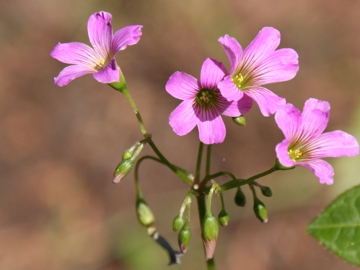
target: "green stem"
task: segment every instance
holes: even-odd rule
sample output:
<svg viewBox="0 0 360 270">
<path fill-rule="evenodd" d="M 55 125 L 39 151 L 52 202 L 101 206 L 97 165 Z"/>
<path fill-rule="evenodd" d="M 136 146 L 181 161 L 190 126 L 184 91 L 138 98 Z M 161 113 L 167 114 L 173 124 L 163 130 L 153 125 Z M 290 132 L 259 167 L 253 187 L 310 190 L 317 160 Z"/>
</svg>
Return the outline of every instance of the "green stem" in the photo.
<svg viewBox="0 0 360 270">
<path fill-rule="evenodd" d="M 185 183 L 190 186 L 193 184 L 193 176 L 189 173 L 185 171 L 185 170 L 174 165 L 167 160 L 158 149 L 155 144 L 151 139 L 148 143 L 159 158 L 164 165 L 165 165 L 171 170 Z"/>
<path fill-rule="evenodd" d="M 211 154 L 212 146 L 210 143 L 207 147 L 206 165 L 205 173 L 205 177 L 206 177 L 210 174 L 211 160 Z"/>
<path fill-rule="evenodd" d="M 265 176 L 272 173 L 273 172 L 279 170 L 278 166 L 276 164 L 275 166 L 268 170 L 264 172 L 251 177 L 245 180 L 233 179 L 233 180 L 228 182 L 221 186 L 221 190 L 223 191 L 238 187 L 248 184 L 252 184 L 253 181 L 257 179 Z"/>
<path fill-rule="evenodd" d="M 199 185 L 200 179 L 200 174 L 201 166 L 202 156 L 203 148 L 204 144 L 201 142 L 200 141 L 199 146 L 197 160 L 196 170 L 195 174 L 194 185 Z"/>
<path fill-rule="evenodd" d="M 124 77 L 122 72 L 121 71 L 120 82 L 116 82 L 108 84 L 111 87 L 123 94 L 129 102 L 135 114 L 139 124 L 140 129 L 144 137 L 145 138 L 149 137 L 149 133 L 148 135 L 140 113 L 133 99 L 128 90 L 126 83 L 125 77 Z"/>
<path fill-rule="evenodd" d="M 162 163 L 172 170 L 173 172 L 181 178 L 183 182 L 190 186 L 192 185 L 192 175 L 184 170 L 170 163 L 162 154 L 151 139 L 151 135 L 147 133 L 145 126 L 140 113 L 132 97 L 129 92 L 127 87 L 125 79 L 122 72 L 121 74 L 120 81 L 108 84 L 109 86 L 123 94 L 126 98 L 130 104 L 135 114 L 139 124 L 140 129 L 145 139 L 149 139 L 148 143 L 160 159 Z"/>
</svg>

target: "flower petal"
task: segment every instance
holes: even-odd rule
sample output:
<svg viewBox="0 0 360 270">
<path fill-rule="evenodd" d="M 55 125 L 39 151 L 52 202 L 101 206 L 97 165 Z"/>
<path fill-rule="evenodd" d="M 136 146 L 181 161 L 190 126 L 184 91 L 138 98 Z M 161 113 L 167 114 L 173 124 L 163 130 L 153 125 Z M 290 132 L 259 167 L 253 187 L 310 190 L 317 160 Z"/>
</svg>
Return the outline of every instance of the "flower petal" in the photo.
<svg viewBox="0 0 360 270">
<path fill-rule="evenodd" d="M 54 80 L 55 84 L 61 87 L 66 85 L 71 81 L 86 74 L 94 73 L 85 66 L 79 65 L 72 65 L 64 68 Z"/>
<path fill-rule="evenodd" d="M 169 119 L 169 123 L 172 128 L 177 135 L 182 136 L 187 134 L 196 126 L 199 121 L 199 120 L 196 116 L 192 107 L 192 102 L 190 101 L 184 101 L 170 114 Z"/>
<path fill-rule="evenodd" d="M 319 136 L 325 129 L 328 123 L 330 115 L 330 105 L 328 102 L 319 100 L 313 98 L 309 98 L 305 103 L 302 114 L 302 128 L 303 134 L 306 134 L 308 138 L 315 138 Z"/>
<path fill-rule="evenodd" d="M 332 166 L 327 162 L 323 160 L 319 159 L 315 159 L 307 162 L 297 163 L 301 166 L 303 166 L 307 168 L 314 173 L 316 177 L 318 177 L 319 180 L 321 184 L 325 184 L 329 185 L 333 184 L 334 170 Z"/>
<path fill-rule="evenodd" d="M 210 58 L 207 58 L 204 62 L 202 66 L 201 71 L 200 80 L 201 88 L 216 89 L 217 89 L 217 84 L 224 78 L 226 71 L 226 70 L 222 63 L 217 61 Z"/>
<path fill-rule="evenodd" d="M 256 87 L 258 88 L 252 88 L 248 90 L 244 91 L 246 96 L 247 95 L 249 96 L 256 101 L 259 107 L 261 112 L 264 116 L 268 116 L 275 113 L 280 108 L 284 105 L 285 105 L 286 101 L 285 99 L 278 96 L 269 90 L 265 88 L 261 87 Z"/>
<path fill-rule="evenodd" d="M 210 120 L 201 121 L 200 120 L 198 124 L 199 134 L 199 140 L 205 144 L 216 144 L 221 143 L 224 141 L 226 134 L 226 130 L 225 125 L 220 115 Z"/>
<path fill-rule="evenodd" d="M 89 38 L 94 50 L 98 53 L 102 60 L 107 59 L 109 53 L 112 40 L 112 27 L 111 23 L 112 15 L 107 12 L 102 11 L 92 14 L 88 21 L 88 26 L 87 24 Z M 113 56 L 109 57 L 112 58 Z"/>
<path fill-rule="evenodd" d="M 277 29 L 270 27 L 264 27 L 247 47 L 244 51 L 243 56 L 243 63 L 251 63 L 252 66 L 254 66 L 265 57 L 271 53 L 274 52 L 280 43 L 280 33 Z"/>
<path fill-rule="evenodd" d="M 101 83 L 108 83 L 115 82 L 119 82 L 120 78 L 120 69 L 116 64 L 115 58 L 109 62 L 109 63 L 106 67 L 95 73 L 93 75 L 94 78 Z"/>
<path fill-rule="evenodd" d="M 142 34 L 141 27 L 142 29 L 142 25 L 130 25 L 118 30 L 114 35 L 112 41 L 112 52 L 114 56 L 118 51 L 123 50 L 128 46 L 136 44 L 139 41 Z"/>
<path fill-rule="evenodd" d="M 262 85 L 276 82 L 280 82 L 287 81 L 295 77 L 299 69 L 298 60 L 298 54 L 292 49 L 281 49 L 272 53 L 268 56 L 261 60 L 258 65 L 254 70 L 254 74 L 256 74 L 254 80 L 257 85 Z"/>
<path fill-rule="evenodd" d="M 52 57 L 64 63 L 78 65 L 87 66 L 89 70 L 96 72 L 95 66 L 97 66 L 98 56 L 92 48 L 85 44 L 78 42 L 73 42 L 69 43 L 58 43 L 54 48 L 50 54 Z"/>
<path fill-rule="evenodd" d="M 278 126 L 282 131 L 286 139 L 290 141 L 299 133 L 302 121 L 301 112 L 291 104 L 289 103 L 280 108 L 276 113 L 275 116 L 275 120 Z"/>
<path fill-rule="evenodd" d="M 230 35 L 225 35 L 224 37 L 220 37 L 218 41 L 219 41 L 224 49 L 226 54 L 227 54 L 230 64 L 231 68 L 230 69 L 230 74 L 233 74 L 240 65 L 243 55 L 242 47 L 241 46 L 235 38 L 228 36 Z"/>
<path fill-rule="evenodd" d="M 290 159 L 288 152 L 288 148 L 290 143 L 290 140 L 286 139 L 276 145 L 276 154 L 279 161 L 283 166 L 287 167 L 291 167 L 297 165 L 299 164 Z"/>
<path fill-rule="evenodd" d="M 359 154 L 359 146 L 356 138 L 349 134 L 345 132 L 341 131 L 333 131 L 331 132 L 323 133 L 311 143 L 311 147 L 315 149 L 311 153 L 312 156 L 316 158 L 331 157 L 354 156 Z"/>
<path fill-rule="evenodd" d="M 233 100 L 237 101 L 241 99 L 243 97 L 244 93 L 244 92 L 237 88 L 237 86 L 233 83 L 232 78 L 231 76 L 226 76 L 223 80 L 218 83 L 218 87 L 223 97 L 224 97 L 229 101 L 233 101 Z"/>
<path fill-rule="evenodd" d="M 222 112 L 222 114 L 227 116 L 234 117 L 235 117 L 246 114 L 252 107 L 253 101 L 253 99 L 246 95 L 245 95 L 239 100 L 230 102 L 225 100 L 225 101 L 220 102 L 219 107 Z"/>
<path fill-rule="evenodd" d="M 186 73 L 177 71 L 171 75 L 166 84 L 165 88 L 168 93 L 174 97 L 178 99 L 185 100 L 193 99 L 199 90 L 199 85 L 197 79 Z"/>
</svg>

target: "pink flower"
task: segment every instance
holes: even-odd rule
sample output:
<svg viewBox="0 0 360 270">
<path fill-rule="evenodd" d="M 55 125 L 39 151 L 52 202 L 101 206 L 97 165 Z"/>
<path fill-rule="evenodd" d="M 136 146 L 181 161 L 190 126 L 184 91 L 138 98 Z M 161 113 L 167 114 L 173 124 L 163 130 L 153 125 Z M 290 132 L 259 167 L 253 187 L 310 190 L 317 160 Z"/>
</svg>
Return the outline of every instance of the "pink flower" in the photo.
<svg viewBox="0 0 360 270">
<path fill-rule="evenodd" d="M 282 165 L 288 167 L 299 165 L 307 168 L 315 174 L 321 183 L 329 184 L 333 183 L 334 170 L 329 163 L 320 159 L 327 157 L 356 156 L 359 152 L 359 146 L 356 138 L 342 131 L 335 131 L 322 133 L 328 124 L 330 107 L 328 102 L 311 98 L 306 101 L 302 113 L 291 104 L 287 104 L 280 108 L 275 115 L 276 123 L 285 135 L 285 139 L 276 146 L 277 157 Z"/>
<path fill-rule="evenodd" d="M 86 74 L 92 74 L 96 80 L 102 83 L 109 83 L 119 81 L 120 77 L 120 69 L 116 63 L 115 56 L 118 51 L 124 50 L 127 46 L 136 44 L 139 40 L 141 35 L 141 25 L 134 25 L 125 27 L 119 30 L 113 35 L 111 22 L 112 14 L 102 11 L 92 14 L 88 21 L 88 35 L 93 48 L 85 44 L 79 42 L 63 43 L 58 43 L 53 50 L 50 55 L 54 58 L 62 62 L 70 65 L 62 70 L 59 75 L 55 79 L 55 84 L 62 86 L 66 85 L 71 81 Z"/>
<path fill-rule="evenodd" d="M 209 58 L 204 61 L 202 67 L 199 81 L 195 78 L 183 72 L 175 72 L 169 79 L 166 85 L 167 92 L 174 97 L 183 101 L 171 114 L 169 118 L 169 123 L 176 134 L 182 136 L 188 134 L 196 125 L 198 128 L 200 141 L 206 144 L 222 143 L 225 139 L 226 131 L 224 123 L 220 115 L 233 116 L 231 117 L 239 116 L 249 111 L 251 107 L 252 103 L 250 98 L 243 98 L 240 102 L 234 101 L 227 101 L 221 94 L 216 85 L 223 79 L 226 71 L 224 67 L 221 63 Z"/>
<path fill-rule="evenodd" d="M 260 86 L 265 84 L 290 80 L 295 76 L 298 70 L 298 54 L 292 49 L 282 49 L 276 50 L 280 42 L 280 34 L 278 30 L 270 27 L 264 27 L 244 51 L 236 39 L 226 35 L 218 39 L 223 47 L 229 59 L 231 67 L 230 72 L 218 86 L 223 96 L 228 100 L 239 100 L 246 96 L 250 97 L 257 102 L 261 111 L 264 116 L 268 116 L 276 112 L 279 107 L 285 104 L 285 99 L 279 97 L 269 90 Z"/>
</svg>

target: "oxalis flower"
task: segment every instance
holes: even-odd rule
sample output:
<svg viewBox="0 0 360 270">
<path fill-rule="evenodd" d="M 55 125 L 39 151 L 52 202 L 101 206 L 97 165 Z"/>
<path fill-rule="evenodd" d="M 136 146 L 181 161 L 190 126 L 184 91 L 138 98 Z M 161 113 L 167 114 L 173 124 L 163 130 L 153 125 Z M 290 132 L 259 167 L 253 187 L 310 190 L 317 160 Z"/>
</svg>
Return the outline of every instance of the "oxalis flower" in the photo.
<svg viewBox="0 0 360 270">
<path fill-rule="evenodd" d="M 280 163 L 286 167 L 290 167 L 299 165 L 307 168 L 315 174 L 321 183 L 328 184 L 333 184 L 334 168 L 327 162 L 320 159 L 327 157 L 356 156 L 359 152 L 359 146 L 357 140 L 352 136 L 342 131 L 335 131 L 322 133 L 328 124 L 330 107 L 328 102 L 311 98 L 306 101 L 302 113 L 291 104 L 287 104 L 280 108 L 275 115 L 276 123 L 285 135 L 285 139 L 276 146 L 276 153 Z"/>
<path fill-rule="evenodd" d="M 169 118 L 169 123 L 176 134 L 182 136 L 188 134 L 196 125 L 199 130 L 199 137 L 200 141 L 206 144 L 214 144 L 223 142 L 226 135 L 226 131 L 224 123 L 221 117 L 221 114 L 234 117 L 239 116 L 249 111 L 251 107 L 252 103 L 250 98 L 243 98 L 240 102 L 234 101 L 227 101 L 221 94 L 216 85 L 222 80 L 226 71 L 223 65 L 215 60 L 209 58 L 204 61 L 201 69 L 200 80 L 197 79 L 183 72 L 175 72 L 169 79 L 166 85 L 167 92 L 174 97 L 183 101 L 171 114 Z"/>
<path fill-rule="evenodd" d="M 85 44 L 79 42 L 63 43 L 58 43 L 51 53 L 52 57 L 62 62 L 70 65 L 62 70 L 59 75 L 55 79 L 55 84 L 62 86 L 66 85 L 71 81 L 86 74 L 92 74 L 96 80 L 102 83 L 109 83 L 119 81 L 120 77 L 120 69 L 116 63 L 115 56 L 118 51 L 124 50 L 127 46 L 136 44 L 139 40 L 141 36 L 141 25 L 133 25 L 125 27 L 119 30 L 113 35 L 111 22 L 112 14 L 102 11 L 90 16 L 87 27 L 89 38 L 93 48 Z"/>
<path fill-rule="evenodd" d="M 279 97 L 269 90 L 260 86 L 271 83 L 286 81 L 292 79 L 296 74 L 298 70 L 298 54 L 292 49 L 287 48 L 276 50 L 280 42 L 280 34 L 278 30 L 270 27 L 264 27 L 258 34 L 248 47 L 244 51 L 235 38 L 226 35 L 218 39 L 223 47 L 229 59 L 231 67 L 230 72 L 218 85 L 223 96 L 228 100 L 239 100 L 247 96 L 256 101 L 263 115 L 268 116 L 276 112 L 278 108 L 285 104 L 285 99 Z"/>
</svg>

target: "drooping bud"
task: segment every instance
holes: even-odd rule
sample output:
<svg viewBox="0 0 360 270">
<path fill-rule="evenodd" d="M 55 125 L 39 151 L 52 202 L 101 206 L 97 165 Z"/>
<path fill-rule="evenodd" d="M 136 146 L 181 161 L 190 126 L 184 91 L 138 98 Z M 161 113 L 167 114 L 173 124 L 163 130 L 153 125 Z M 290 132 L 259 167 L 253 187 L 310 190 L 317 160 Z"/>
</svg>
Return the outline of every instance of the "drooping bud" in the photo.
<svg viewBox="0 0 360 270">
<path fill-rule="evenodd" d="M 266 223 L 267 223 L 268 219 L 267 216 L 268 218 L 267 210 L 263 202 L 262 202 L 257 198 L 254 199 L 254 204 L 253 208 L 256 216 L 261 222 Z"/>
<path fill-rule="evenodd" d="M 137 142 L 128 149 L 124 151 L 124 152 L 122 156 L 122 160 L 118 165 L 115 170 L 114 174 L 113 183 L 119 183 L 131 170 L 137 157 L 140 153 L 143 148 L 144 144 L 145 143 L 139 142 Z"/>
<path fill-rule="evenodd" d="M 246 205 L 246 199 L 245 195 L 242 191 L 240 187 L 238 187 L 234 200 L 235 200 L 235 204 L 238 206 L 243 207 Z"/>
<path fill-rule="evenodd" d="M 270 197 L 272 196 L 272 192 L 270 188 L 266 186 L 259 186 L 261 190 L 261 194 L 262 192 L 263 196 Z"/>
<path fill-rule="evenodd" d="M 184 219 L 180 213 L 174 218 L 173 223 L 173 231 L 176 232 L 180 230 L 184 225 Z"/>
<path fill-rule="evenodd" d="M 191 238 L 191 234 L 190 227 L 187 223 L 180 231 L 178 237 L 178 242 L 181 253 L 185 254 L 187 250 Z"/>
<path fill-rule="evenodd" d="M 221 226 L 226 227 L 228 225 L 229 221 L 229 216 L 227 212 L 223 209 L 219 212 L 218 216 L 218 220 Z"/>
<path fill-rule="evenodd" d="M 206 256 L 206 260 L 209 260 L 213 258 L 214 253 L 218 236 L 219 229 L 217 220 L 216 219 L 210 211 L 207 211 L 204 217 L 202 224 L 202 236 L 205 249 Z"/>
<path fill-rule="evenodd" d="M 244 126 L 246 125 L 246 118 L 242 115 L 237 117 L 232 117 L 232 119 L 237 125 Z"/>
<path fill-rule="evenodd" d="M 144 199 L 140 198 L 138 198 L 136 202 L 136 209 L 137 215 L 139 222 L 142 226 L 147 227 L 151 226 L 155 221 L 155 217 L 147 203 L 146 203 Z"/>
</svg>

